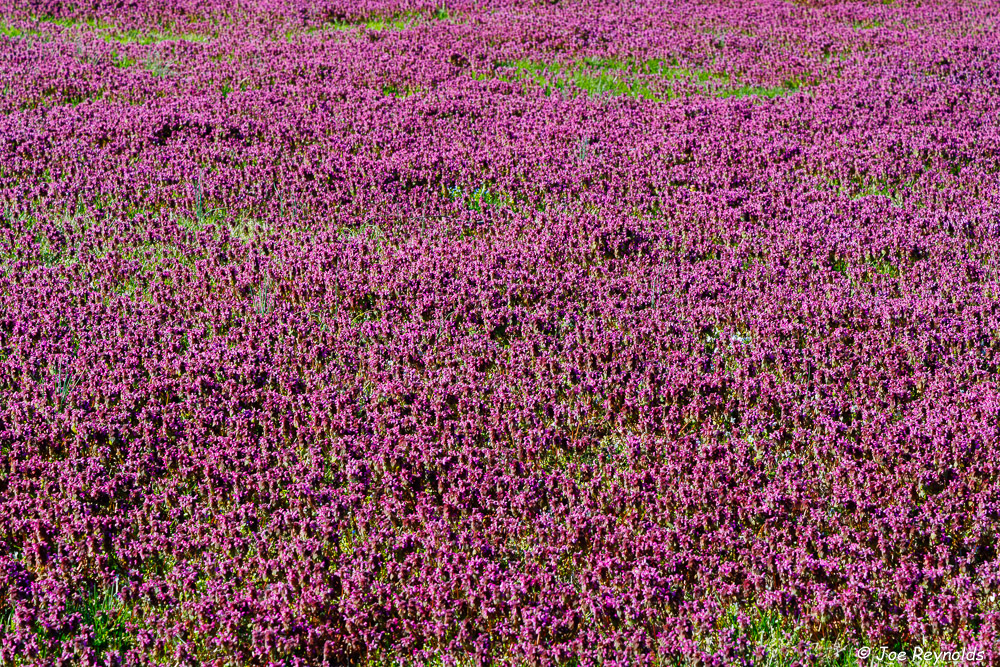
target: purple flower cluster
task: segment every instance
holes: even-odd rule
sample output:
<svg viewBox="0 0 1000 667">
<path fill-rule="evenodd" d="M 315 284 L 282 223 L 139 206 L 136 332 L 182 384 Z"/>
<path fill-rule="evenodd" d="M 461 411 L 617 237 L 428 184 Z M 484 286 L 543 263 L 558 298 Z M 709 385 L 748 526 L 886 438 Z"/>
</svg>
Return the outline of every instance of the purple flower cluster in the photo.
<svg viewBox="0 0 1000 667">
<path fill-rule="evenodd" d="M 859 644 L 944 650 L 972 648 L 1000 660 L 1000 386 L 1000 47 L 996 1 L 944 2 L 472 0 L 0 0 L 0 665 L 778 664 L 777 660 L 840 660 Z"/>
</svg>

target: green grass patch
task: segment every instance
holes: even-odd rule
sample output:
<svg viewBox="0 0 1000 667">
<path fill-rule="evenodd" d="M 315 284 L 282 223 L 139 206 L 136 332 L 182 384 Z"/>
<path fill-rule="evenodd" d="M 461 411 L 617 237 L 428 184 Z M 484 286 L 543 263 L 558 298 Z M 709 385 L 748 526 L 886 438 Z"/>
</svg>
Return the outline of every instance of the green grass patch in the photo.
<svg viewBox="0 0 1000 667">
<path fill-rule="evenodd" d="M 851 200 L 858 200 L 867 197 L 876 196 L 880 196 L 888 198 L 894 207 L 901 208 L 903 205 L 903 195 L 910 185 L 902 185 L 896 186 L 890 185 L 884 182 L 878 182 L 871 184 L 865 185 L 861 190 L 851 195 Z"/>
<path fill-rule="evenodd" d="M 114 29 L 113 25 L 104 22 L 98 19 L 91 18 L 85 19 L 76 19 L 55 17 L 50 15 L 39 15 L 32 17 L 36 22 L 57 25 L 64 28 L 70 28 L 89 27 L 95 29 Z"/>
<path fill-rule="evenodd" d="M 917 182 L 916 177 L 904 182 L 891 179 L 866 177 L 863 173 L 850 176 L 846 180 L 830 177 L 822 177 L 825 184 L 824 189 L 829 189 L 848 198 L 854 202 L 869 197 L 887 197 L 893 207 L 900 208 L 904 205 L 905 196 Z"/>
<path fill-rule="evenodd" d="M 414 25 L 421 18 L 418 13 L 406 12 L 401 14 L 384 16 L 375 16 L 362 21 L 353 21 L 339 20 L 327 23 L 320 27 L 308 28 L 306 32 L 311 33 L 330 30 L 337 31 L 350 31 L 362 29 L 379 32 L 392 31 L 402 31 Z M 291 38 L 296 33 L 289 33 L 288 37 Z"/>
<path fill-rule="evenodd" d="M 815 661 L 810 663 L 827 667 L 858 667 L 859 663 L 856 654 L 856 648 L 841 641 L 831 641 L 827 640 L 809 641 L 804 631 L 789 618 L 776 611 L 749 606 L 729 605 L 716 625 L 716 633 L 708 633 L 699 639 L 703 649 L 710 652 L 718 648 L 718 639 L 712 634 L 725 634 L 746 639 L 749 645 L 763 649 L 764 653 L 760 663 L 780 667 L 800 664 L 803 657 L 802 650 L 804 645 Z"/>
<path fill-rule="evenodd" d="M 735 97 L 739 98 L 750 97 L 755 97 L 769 99 L 791 94 L 798 91 L 801 86 L 800 82 L 796 80 L 791 80 L 779 86 L 743 86 L 732 88 L 721 88 L 714 93 L 714 96 L 724 98 Z"/>
<path fill-rule="evenodd" d="M 502 207 L 514 209 L 516 203 L 513 196 L 491 189 L 486 185 L 481 185 L 474 188 L 466 188 L 459 186 L 447 189 L 446 193 L 449 200 L 464 202 L 468 210 L 482 211 L 485 206 L 492 207 Z"/>
<path fill-rule="evenodd" d="M 130 650 L 135 644 L 135 637 L 128 627 L 137 620 L 131 607 L 123 601 L 115 587 L 94 586 L 79 596 L 79 601 L 68 605 L 62 617 L 68 617 L 78 613 L 82 625 L 91 627 L 94 635 L 89 647 L 95 651 L 98 662 L 109 652 L 114 651 L 120 654 Z M 43 659 L 58 657 L 62 652 L 62 644 L 68 637 L 57 630 L 46 627 L 36 620 L 29 631 L 39 636 L 42 649 L 37 657 Z M 6 609 L 2 615 L 2 628 L 4 632 L 16 632 L 17 622 L 13 609 Z M 14 664 L 33 664 L 30 660 L 18 661 L 16 658 Z"/>
<path fill-rule="evenodd" d="M 423 92 L 421 88 L 409 86 L 404 84 L 399 84 L 389 83 L 382 86 L 381 91 L 383 95 L 396 97 L 401 99 L 413 96 Z"/>
<path fill-rule="evenodd" d="M 472 73 L 473 77 L 481 80 L 496 79 L 541 87 L 547 95 L 559 94 L 564 96 L 587 95 L 604 96 L 624 96 L 655 101 L 663 101 L 689 94 L 699 94 L 718 97 L 755 97 L 768 99 L 796 92 L 802 85 L 799 80 L 790 80 L 779 86 L 735 85 L 727 73 L 681 66 L 675 60 L 659 59 L 645 59 L 623 60 L 603 58 L 585 58 L 580 60 L 565 63 L 537 61 L 528 59 L 498 63 L 492 72 Z"/>
<path fill-rule="evenodd" d="M 201 43 L 211 41 L 211 37 L 203 34 L 190 32 L 177 33 L 169 32 L 148 32 L 136 30 L 129 30 L 121 32 L 110 32 L 99 35 L 106 41 L 128 44 L 150 45 L 164 42 L 179 41 Z"/>
<path fill-rule="evenodd" d="M 500 63 L 492 74 L 472 74 L 477 79 L 497 79 L 514 82 L 523 82 L 541 87 L 547 94 L 577 95 L 581 94 L 596 95 L 628 96 L 653 100 L 669 99 L 675 96 L 670 86 L 657 87 L 651 75 L 671 79 L 679 77 L 680 68 L 676 68 L 677 74 L 663 60 L 633 61 L 621 61 L 609 59 L 589 58 L 570 63 L 549 63 L 524 59 L 516 61 Z"/>
<path fill-rule="evenodd" d="M 208 35 L 187 31 L 174 31 L 168 28 L 150 31 L 144 30 L 122 30 L 113 24 L 95 18 L 79 19 L 61 18 L 44 15 L 32 17 L 39 24 L 47 24 L 59 26 L 65 29 L 87 29 L 95 33 L 98 37 L 107 42 L 113 43 L 147 45 L 173 41 L 200 42 L 206 42 L 213 38 Z M 39 32 L 27 29 L 19 28 L 13 30 L 19 34 L 39 34 Z"/>
<path fill-rule="evenodd" d="M 125 69 L 133 66 L 137 63 L 135 60 L 121 55 L 116 51 L 112 51 L 111 56 L 112 65 L 119 69 Z"/>
<path fill-rule="evenodd" d="M 897 266 L 884 260 L 877 260 L 869 263 L 869 265 L 876 274 L 890 277 L 891 278 L 898 278 L 900 275 L 900 271 Z"/>
<path fill-rule="evenodd" d="M 306 28 L 305 33 L 311 33 L 329 31 L 349 32 L 359 30 L 364 30 L 376 32 L 399 32 L 429 21 L 446 21 L 452 18 L 446 6 L 442 6 L 428 14 L 410 11 L 393 14 L 371 16 L 363 20 L 338 20 L 326 23 L 321 26 Z M 293 31 L 286 33 L 286 40 L 293 40 L 299 32 Z"/>
<path fill-rule="evenodd" d="M 0 34 L 9 38 L 16 39 L 32 36 L 37 36 L 42 34 L 40 31 L 19 27 L 6 23 L 0 22 Z"/>
<path fill-rule="evenodd" d="M 892 253 L 888 251 L 883 251 L 877 254 L 866 255 L 862 261 L 863 267 L 863 272 L 861 278 L 861 282 L 870 283 L 876 275 L 886 276 L 891 279 L 898 279 L 902 273 L 902 268 L 905 264 L 906 260 L 905 253 Z"/>
<path fill-rule="evenodd" d="M 404 30 L 412 25 L 416 22 L 418 15 L 406 13 L 401 15 L 389 17 L 378 17 L 367 20 L 357 25 L 347 27 L 362 27 L 371 31 L 399 31 Z"/>
<path fill-rule="evenodd" d="M 883 25 L 881 21 L 876 19 L 872 19 L 868 20 L 858 20 L 852 21 L 851 27 L 855 30 L 866 30 L 877 29 Z"/>
<path fill-rule="evenodd" d="M 133 647 L 135 639 L 126 627 L 131 618 L 131 612 L 116 592 L 109 588 L 95 588 L 80 606 L 79 610 L 85 624 L 91 625 L 94 629 L 93 647 L 99 655 L 111 650 L 124 652 Z"/>
</svg>

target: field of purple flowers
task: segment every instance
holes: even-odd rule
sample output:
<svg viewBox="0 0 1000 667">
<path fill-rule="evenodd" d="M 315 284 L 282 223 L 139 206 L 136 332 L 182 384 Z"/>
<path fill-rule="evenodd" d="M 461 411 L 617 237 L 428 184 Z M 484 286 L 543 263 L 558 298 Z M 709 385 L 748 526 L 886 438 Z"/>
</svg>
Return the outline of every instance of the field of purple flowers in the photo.
<svg viewBox="0 0 1000 667">
<path fill-rule="evenodd" d="M 0 0 L 0 665 L 513 665 L 856 664 L 855 646 L 983 650 L 986 662 L 1000 660 L 1000 385 L 1000 3 L 968 0 L 890 2 L 633 0 Z"/>
</svg>

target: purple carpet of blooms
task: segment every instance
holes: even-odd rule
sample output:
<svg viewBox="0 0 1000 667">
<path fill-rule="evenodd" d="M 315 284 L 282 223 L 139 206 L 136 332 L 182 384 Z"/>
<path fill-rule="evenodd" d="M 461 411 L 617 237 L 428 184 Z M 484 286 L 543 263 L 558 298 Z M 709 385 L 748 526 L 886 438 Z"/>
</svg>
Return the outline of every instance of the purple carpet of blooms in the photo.
<svg viewBox="0 0 1000 667">
<path fill-rule="evenodd" d="M 977 648 L 1000 660 L 1000 386 L 1000 4 L 990 0 L 899 2 L 583 0 L 41 0 L 0 1 L 0 665 L 623 665 L 853 663 L 853 646 Z"/>
</svg>

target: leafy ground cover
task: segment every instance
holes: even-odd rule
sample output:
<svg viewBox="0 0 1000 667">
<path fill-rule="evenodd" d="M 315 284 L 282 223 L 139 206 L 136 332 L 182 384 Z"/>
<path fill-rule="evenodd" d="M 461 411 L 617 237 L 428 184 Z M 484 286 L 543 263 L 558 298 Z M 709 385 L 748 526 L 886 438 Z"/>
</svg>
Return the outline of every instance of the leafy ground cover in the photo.
<svg viewBox="0 0 1000 667">
<path fill-rule="evenodd" d="M 854 649 L 870 644 L 904 651 L 973 648 L 995 662 L 1000 641 L 999 322 L 1000 5 L 990 2 L 684 2 L 336 0 L 90 0 L 0 0 L 0 662 L 4 665 L 861 664 Z"/>
</svg>

